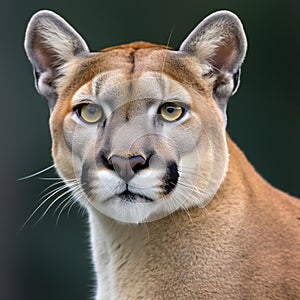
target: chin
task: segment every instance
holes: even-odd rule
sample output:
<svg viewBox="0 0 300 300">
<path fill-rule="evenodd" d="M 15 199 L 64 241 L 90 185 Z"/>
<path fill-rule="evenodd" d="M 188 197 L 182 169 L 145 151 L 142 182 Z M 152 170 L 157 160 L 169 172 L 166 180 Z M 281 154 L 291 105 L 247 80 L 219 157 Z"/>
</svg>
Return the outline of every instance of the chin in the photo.
<svg viewBox="0 0 300 300">
<path fill-rule="evenodd" d="M 90 205 L 95 209 L 101 213 L 119 222 L 137 224 L 151 222 L 159 219 L 173 212 L 175 207 L 170 207 L 167 205 L 168 199 L 149 201 L 145 200 L 144 197 L 135 196 L 133 200 L 131 195 L 128 199 L 118 197 L 113 197 L 104 201 L 94 201 Z"/>
</svg>

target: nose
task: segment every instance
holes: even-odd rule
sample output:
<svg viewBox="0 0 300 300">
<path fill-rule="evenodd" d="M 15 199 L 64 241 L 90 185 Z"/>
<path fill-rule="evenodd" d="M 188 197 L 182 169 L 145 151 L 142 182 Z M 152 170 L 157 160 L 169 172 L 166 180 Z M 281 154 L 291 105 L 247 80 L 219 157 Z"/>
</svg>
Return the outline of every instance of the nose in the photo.
<svg viewBox="0 0 300 300">
<path fill-rule="evenodd" d="M 128 158 L 120 156 L 114 155 L 107 161 L 110 166 L 110 168 L 114 170 L 119 176 L 121 178 L 127 183 L 134 177 L 136 173 L 142 170 L 147 168 L 149 165 L 146 159 L 140 155 L 134 156 Z"/>
</svg>

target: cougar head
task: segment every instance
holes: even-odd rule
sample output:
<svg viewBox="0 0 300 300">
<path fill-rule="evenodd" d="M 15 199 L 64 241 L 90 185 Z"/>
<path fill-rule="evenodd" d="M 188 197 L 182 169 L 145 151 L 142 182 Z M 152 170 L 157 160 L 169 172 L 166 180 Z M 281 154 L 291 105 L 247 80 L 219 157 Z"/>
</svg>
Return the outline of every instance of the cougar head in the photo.
<svg viewBox="0 0 300 300">
<path fill-rule="evenodd" d="M 135 223 L 151 221 L 163 217 L 176 210 L 197 206 L 204 207 L 213 197 L 221 185 L 227 170 L 228 156 L 226 141 L 226 108 L 229 97 L 238 89 L 240 70 L 246 51 L 246 38 L 240 21 L 232 12 L 220 11 L 209 16 L 196 27 L 177 50 L 149 43 L 139 42 L 105 49 L 99 52 L 90 52 L 84 40 L 60 16 L 48 11 L 41 11 L 33 16 L 26 31 L 25 48 L 34 69 L 37 90 L 47 98 L 51 113 L 50 125 L 53 144 L 52 153 L 57 171 L 82 205 L 120 221 Z"/>
</svg>

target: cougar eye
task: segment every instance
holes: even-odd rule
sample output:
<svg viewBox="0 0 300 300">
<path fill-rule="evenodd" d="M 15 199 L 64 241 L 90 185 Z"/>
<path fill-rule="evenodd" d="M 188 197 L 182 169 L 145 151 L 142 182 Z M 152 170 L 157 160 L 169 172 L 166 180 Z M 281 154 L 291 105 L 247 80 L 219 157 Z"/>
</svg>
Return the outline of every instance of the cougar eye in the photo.
<svg viewBox="0 0 300 300">
<path fill-rule="evenodd" d="M 184 109 L 184 108 L 179 105 L 175 103 L 166 103 L 162 105 L 159 110 L 159 113 L 164 120 L 169 122 L 173 122 L 179 120 L 183 115 L 185 110 Z"/>
<path fill-rule="evenodd" d="M 98 122 L 101 118 L 103 114 L 101 107 L 95 104 L 90 103 L 88 104 L 83 104 L 79 106 L 75 109 L 78 115 L 84 122 L 92 124 Z"/>
</svg>

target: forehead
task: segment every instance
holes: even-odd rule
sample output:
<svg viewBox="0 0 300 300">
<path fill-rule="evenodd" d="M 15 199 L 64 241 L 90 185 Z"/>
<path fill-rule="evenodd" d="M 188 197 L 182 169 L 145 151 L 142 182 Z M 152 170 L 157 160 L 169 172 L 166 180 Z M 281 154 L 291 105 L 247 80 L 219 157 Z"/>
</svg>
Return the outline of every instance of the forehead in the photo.
<svg viewBox="0 0 300 300">
<path fill-rule="evenodd" d="M 138 47 L 134 44 L 127 45 L 106 50 L 93 54 L 89 57 L 85 58 L 66 69 L 67 77 L 67 83 L 61 94 L 63 98 L 68 98 L 76 92 L 76 97 L 71 97 L 74 99 L 82 97 L 86 94 L 92 95 L 94 97 L 105 100 L 108 98 L 132 97 L 136 99 L 143 98 L 153 98 L 164 99 L 167 97 L 176 97 L 185 90 L 192 88 L 203 94 L 209 93 L 207 85 L 202 78 L 202 73 L 201 66 L 191 58 L 179 52 L 154 46 Z"/>
<path fill-rule="evenodd" d="M 75 103 L 91 97 L 91 100 L 95 100 L 101 103 L 112 103 L 116 101 L 120 102 L 125 102 L 146 99 L 152 100 L 165 101 L 177 99 L 181 99 L 182 101 L 189 102 L 189 92 L 178 82 L 164 74 L 153 71 L 146 71 L 138 76 L 128 76 L 118 70 L 111 71 L 107 71 L 97 75 L 90 81 L 82 86 L 78 90 L 74 95 L 72 101 Z"/>
</svg>

